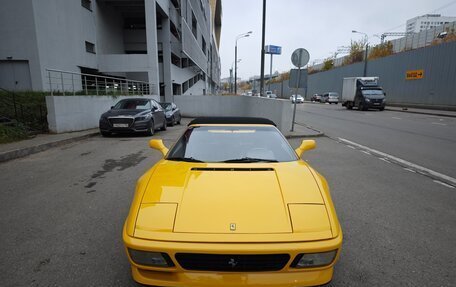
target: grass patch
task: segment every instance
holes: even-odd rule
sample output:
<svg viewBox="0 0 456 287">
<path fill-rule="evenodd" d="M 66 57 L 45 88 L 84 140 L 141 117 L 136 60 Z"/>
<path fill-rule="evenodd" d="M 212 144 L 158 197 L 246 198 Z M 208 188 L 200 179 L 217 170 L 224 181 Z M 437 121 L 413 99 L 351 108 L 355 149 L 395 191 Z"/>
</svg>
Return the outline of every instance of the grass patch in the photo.
<svg viewBox="0 0 456 287">
<path fill-rule="evenodd" d="M 0 144 L 13 142 L 26 139 L 28 138 L 28 132 L 25 126 L 19 123 L 15 124 L 0 124 Z"/>
</svg>

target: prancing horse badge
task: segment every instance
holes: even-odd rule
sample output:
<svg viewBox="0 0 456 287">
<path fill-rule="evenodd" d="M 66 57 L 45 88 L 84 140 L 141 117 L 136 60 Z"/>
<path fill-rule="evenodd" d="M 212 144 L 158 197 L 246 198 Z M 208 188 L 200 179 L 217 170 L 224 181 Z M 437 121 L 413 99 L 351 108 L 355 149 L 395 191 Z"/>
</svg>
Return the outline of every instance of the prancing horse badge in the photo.
<svg viewBox="0 0 456 287">
<path fill-rule="evenodd" d="M 235 231 L 236 229 L 236 224 L 235 223 L 231 223 L 230 225 L 230 229 L 231 231 Z"/>
</svg>

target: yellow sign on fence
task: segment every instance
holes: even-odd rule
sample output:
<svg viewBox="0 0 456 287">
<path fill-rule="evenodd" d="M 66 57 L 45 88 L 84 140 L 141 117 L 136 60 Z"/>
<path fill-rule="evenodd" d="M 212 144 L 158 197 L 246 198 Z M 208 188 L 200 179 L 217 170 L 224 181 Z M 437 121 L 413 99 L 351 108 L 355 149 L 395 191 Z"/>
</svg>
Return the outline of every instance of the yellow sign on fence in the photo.
<svg viewBox="0 0 456 287">
<path fill-rule="evenodd" d="M 420 70 L 412 70 L 406 71 L 406 80 L 413 80 L 420 79 L 424 78 L 424 70 L 422 69 Z"/>
</svg>

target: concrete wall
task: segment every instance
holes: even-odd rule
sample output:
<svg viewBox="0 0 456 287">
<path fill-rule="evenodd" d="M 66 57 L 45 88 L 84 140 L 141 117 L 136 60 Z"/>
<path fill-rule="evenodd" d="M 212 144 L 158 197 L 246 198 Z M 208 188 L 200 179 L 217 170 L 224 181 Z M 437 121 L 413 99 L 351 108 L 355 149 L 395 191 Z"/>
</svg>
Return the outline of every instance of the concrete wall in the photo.
<svg viewBox="0 0 456 287">
<path fill-rule="evenodd" d="M 380 79 L 380 85 L 385 89 L 386 95 L 387 103 L 400 105 L 419 106 L 433 108 L 456 109 L 456 42 L 453 42 L 427 47 L 400 53 L 368 62 L 367 69 L 367 76 L 378 76 Z M 336 68 L 326 72 L 321 72 L 314 74 L 308 76 L 308 83 L 307 100 L 312 94 L 317 93 L 321 94 L 330 91 L 342 93 L 343 78 L 347 77 L 362 76 L 364 63 L 357 63 L 355 64 Z M 424 78 L 416 80 L 406 80 L 406 71 L 411 70 L 420 70 L 424 69 Z"/>
<path fill-rule="evenodd" d="M 100 115 L 107 111 L 120 100 L 128 98 L 132 98 L 132 96 L 121 96 L 117 97 L 107 96 L 46 96 L 46 104 L 48 113 L 47 118 L 49 126 L 49 130 L 54 133 L 60 133 L 84 130 L 98 127 Z M 159 100 L 158 96 L 151 95 L 149 96 L 134 96 L 137 97 L 144 97 Z"/>
<path fill-rule="evenodd" d="M 227 116 L 262 117 L 267 118 L 275 122 L 279 130 L 286 136 L 289 132 L 291 127 L 292 111 L 292 106 L 288 100 L 279 100 L 264 98 L 245 96 L 174 96 L 174 101 L 180 109 L 183 116 L 188 117 L 213 116 Z"/>
</svg>

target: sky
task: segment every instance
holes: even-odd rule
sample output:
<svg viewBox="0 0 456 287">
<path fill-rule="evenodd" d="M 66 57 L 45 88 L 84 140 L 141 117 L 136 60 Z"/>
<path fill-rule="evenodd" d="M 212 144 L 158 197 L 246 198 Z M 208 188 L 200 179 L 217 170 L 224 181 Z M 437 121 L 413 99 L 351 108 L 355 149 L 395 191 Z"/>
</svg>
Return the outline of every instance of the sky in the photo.
<svg viewBox="0 0 456 287">
<path fill-rule="evenodd" d="M 310 63 L 315 60 L 328 58 L 341 46 L 349 46 L 351 40 L 361 40 L 364 36 L 360 34 L 353 34 L 352 30 L 360 31 L 369 35 L 369 43 L 374 44 L 379 43 L 380 39 L 373 36 L 385 32 L 405 32 L 405 22 L 411 18 L 429 13 L 442 14 L 442 16 L 456 16 L 456 0 L 381 0 L 377 1 L 357 0 L 267 0 L 266 17 L 266 44 L 282 46 L 282 55 L 274 56 L 273 63 L 273 71 L 283 72 L 293 68 L 290 60 L 292 52 L 298 48 L 306 48 L 310 54 Z M 250 37 L 238 39 L 238 59 L 242 59 L 238 64 L 238 77 L 245 80 L 252 76 L 260 74 L 261 48 L 262 0 L 222 0 L 222 27 L 220 51 L 222 70 L 222 78 L 229 77 L 229 70 L 233 65 L 235 56 L 234 51 L 236 36 L 249 31 L 253 32 Z M 269 74 L 270 56 L 266 54 L 265 61 L 265 74 Z"/>
</svg>

